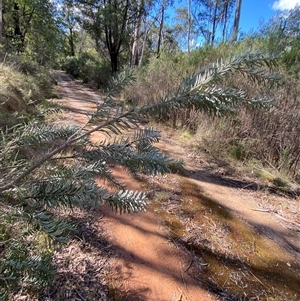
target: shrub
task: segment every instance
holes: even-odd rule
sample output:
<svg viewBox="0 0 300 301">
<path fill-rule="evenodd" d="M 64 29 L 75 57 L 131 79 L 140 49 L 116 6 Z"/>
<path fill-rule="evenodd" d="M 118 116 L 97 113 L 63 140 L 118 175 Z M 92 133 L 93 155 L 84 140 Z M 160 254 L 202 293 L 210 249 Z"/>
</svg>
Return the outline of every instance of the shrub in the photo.
<svg viewBox="0 0 300 301">
<path fill-rule="evenodd" d="M 12 125 L 15 121 L 19 122 L 23 119 L 29 118 L 29 115 L 35 110 L 35 106 L 42 103 L 49 94 L 50 96 L 52 87 L 55 82 L 55 78 L 53 74 L 44 67 L 41 67 L 34 63 L 24 60 L 21 58 L 9 58 L 5 64 L 0 65 L 0 87 L 1 85 L 0 94 L 0 126 L 5 124 Z"/>
<path fill-rule="evenodd" d="M 89 84 L 94 87 L 99 88 L 102 86 L 106 86 L 111 75 L 109 66 L 106 61 L 101 60 L 98 53 L 90 52 L 85 52 L 76 57 L 67 57 L 62 64 L 62 69 L 66 71 L 69 74 L 75 77 L 81 79 L 85 83 Z"/>
<path fill-rule="evenodd" d="M 137 72 L 137 80 L 125 93 L 125 100 L 133 102 L 139 100 L 141 104 L 149 104 L 169 90 L 176 94 L 180 76 L 200 70 L 212 61 L 233 54 L 238 56 L 241 52 L 258 51 L 264 53 L 271 51 L 276 55 L 281 54 L 277 59 L 278 65 L 275 70 L 282 72 L 283 78 L 280 88 L 270 87 L 261 88 L 259 84 L 247 81 L 240 73 L 234 77 L 228 76 L 221 85 L 243 90 L 248 97 L 254 97 L 263 94 L 278 100 L 271 111 L 251 110 L 247 107 L 239 107 L 236 115 L 218 119 L 203 115 L 193 108 L 183 109 L 179 108 L 175 111 L 170 111 L 163 115 L 159 115 L 157 121 L 168 123 L 175 127 L 182 127 L 193 133 L 203 130 L 202 124 L 209 124 L 211 129 L 202 142 L 208 148 L 217 155 L 224 157 L 231 157 L 243 161 L 255 159 L 266 165 L 272 166 L 283 172 L 287 173 L 292 177 L 299 180 L 300 161 L 299 122 L 300 103 L 299 98 L 299 72 L 300 68 L 299 49 L 299 35 L 288 36 L 288 32 L 283 32 L 284 39 L 288 44 L 282 42 L 276 32 L 281 30 L 279 25 L 274 29 L 269 26 L 260 33 L 254 34 L 233 45 L 223 43 L 216 47 L 206 47 L 193 50 L 190 54 L 179 54 L 171 56 L 164 53 L 160 59 L 151 59 L 150 64 Z"/>
<path fill-rule="evenodd" d="M 259 69 L 266 65 L 273 65 L 275 61 L 256 55 L 247 55 L 207 66 L 204 73 L 200 73 L 183 80 L 176 94 L 170 92 L 147 106 L 134 105 L 131 110 L 126 111 L 123 105 L 113 101 L 124 85 L 129 83 L 132 78 L 131 74 L 122 74 L 116 79 L 112 80 L 112 85 L 103 102 L 98 104 L 96 112 L 90 116 L 89 122 L 83 127 L 57 124 L 47 124 L 40 118 L 36 118 L 5 130 L 0 130 L 0 167 L 3 175 L 0 179 L 0 219 L 7 221 L 2 230 L 0 239 L 1 247 L 0 273 L 5 276 L 0 278 L 0 292 L 4 298 L 8 298 L 8 293 L 14 294 L 20 288 L 31 291 L 43 289 L 50 281 L 54 272 L 50 263 L 51 252 L 44 251 L 45 245 L 40 245 L 36 238 L 45 236 L 57 242 L 67 242 L 76 229 L 60 212 L 77 207 L 88 210 L 104 203 L 121 213 L 144 210 L 146 205 L 146 193 L 137 191 L 128 191 L 123 183 L 116 179 L 111 171 L 111 164 L 118 165 L 124 168 L 134 175 L 140 172 L 148 174 L 163 174 L 182 167 L 183 161 L 172 159 L 153 146 L 160 138 L 159 132 L 152 129 L 138 129 L 131 135 L 127 132 L 139 123 L 141 117 L 160 116 L 176 110 L 192 108 L 199 111 L 212 114 L 227 113 L 231 111 L 239 104 L 245 102 L 252 106 L 269 106 L 269 99 L 247 99 L 241 91 L 224 88 L 215 90 L 216 85 L 221 83 L 223 78 L 233 73 L 241 73 L 251 81 L 265 83 L 276 81 L 276 77 Z M 98 130 L 113 136 L 111 141 L 92 141 L 89 136 Z M 96 181 L 100 178 L 107 180 L 117 191 L 109 191 L 106 186 L 99 186 Z M 15 236 L 18 243 L 15 248 Z"/>
<path fill-rule="evenodd" d="M 300 159 L 300 138 L 299 134 L 300 130 L 300 102 L 299 98 L 300 92 L 300 87 L 298 82 L 285 75 L 281 86 L 273 92 L 277 99 L 275 105 L 271 110 L 267 111 L 242 107 L 238 108 L 237 113 L 233 116 L 227 116 L 220 119 L 211 118 L 209 122 L 211 129 L 205 139 L 201 144 L 206 145 L 215 156 L 224 157 L 229 155 L 233 158 L 239 160 L 246 161 L 255 159 L 260 161 L 263 165 L 275 168 L 282 172 L 299 181 Z M 248 86 L 244 88 L 249 94 L 255 92 L 256 86 Z M 241 78 L 238 82 L 242 83 Z"/>
<path fill-rule="evenodd" d="M 65 58 L 62 64 L 62 69 L 75 78 L 77 78 L 79 77 L 80 69 L 80 59 L 77 57 L 70 56 Z"/>
</svg>

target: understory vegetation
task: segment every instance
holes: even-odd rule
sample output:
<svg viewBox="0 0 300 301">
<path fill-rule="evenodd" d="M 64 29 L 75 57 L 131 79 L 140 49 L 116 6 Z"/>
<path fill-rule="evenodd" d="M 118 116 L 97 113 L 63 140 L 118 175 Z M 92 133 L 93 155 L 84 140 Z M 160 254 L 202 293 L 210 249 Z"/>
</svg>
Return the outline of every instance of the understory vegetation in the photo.
<svg viewBox="0 0 300 301">
<path fill-rule="evenodd" d="M 270 181 L 275 183 L 278 178 L 283 177 L 282 188 L 292 188 L 285 181 L 300 183 L 300 139 L 299 135 L 300 127 L 299 121 L 300 107 L 299 95 L 300 87 L 298 75 L 297 58 L 291 59 L 294 63 L 286 65 L 285 60 L 278 58 L 278 65 L 272 70 L 281 74 L 280 84 L 275 87 L 261 87 L 257 84 L 250 83 L 241 73 L 225 79 L 223 84 L 242 89 L 247 96 L 263 94 L 274 98 L 273 106 L 268 110 L 255 109 L 242 105 L 237 107 L 234 113 L 216 116 L 199 112 L 193 107 L 186 109 L 171 111 L 159 116 L 154 120 L 191 133 L 191 144 L 200 151 L 206 150 L 219 159 L 234 161 L 238 164 L 242 163 L 255 169 L 259 177 L 259 170 L 268 170 L 272 175 Z M 225 57 L 224 53 L 232 55 L 238 54 L 242 48 L 248 49 L 249 41 L 245 40 L 237 47 L 224 44 L 215 49 L 208 48 L 196 50 L 188 56 L 177 56 L 165 54 L 162 60 L 153 59 L 146 68 L 137 71 L 137 81 L 127 89 L 123 96 L 128 103 L 149 104 L 168 91 L 176 91 L 182 75 L 200 70 L 206 63 L 213 62 L 216 57 L 220 60 Z M 265 40 L 262 45 L 252 45 L 253 50 L 258 50 L 260 46 L 263 52 Z M 290 55 L 286 52 L 285 59 Z M 293 189 L 298 185 L 292 185 Z"/>
<path fill-rule="evenodd" d="M 225 42 L 203 46 L 186 52 L 170 43 L 158 53 L 149 44 L 142 64 L 129 64 L 130 51 L 125 46 L 118 49 L 120 57 L 113 58 L 114 51 L 104 52 L 91 24 L 82 25 L 89 34 L 88 43 L 94 46 L 77 52 L 72 48 L 76 43 L 62 43 L 62 36 L 49 8 L 45 14 L 53 21 L 49 30 L 49 46 L 43 32 L 47 30 L 43 23 L 39 31 L 32 30 L 30 36 L 14 35 L 13 42 L 9 40 L 13 26 L 7 29 L 6 40 L 0 43 L 0 253 L 0 300 L 12 300 L 13 296 L 22 294 L 36 297 L 47 290 L 55 278 L 56 268 L 52 254 L 79 232 L 72 220 L 72 212 L 77 208 L 86 211 L 95 210 L 104 204 L 121 213 L 145 210 L 147 196 L 145 192 L 127 190 L 125 185 L 113 175 L 111 167 L 117 165 L 134 175 L 141 173 L 152 175 L 163 174 L 179 170 L 183 167 L 184 161 L 170 158 L 154 146 L 160 139 L 160 132 L 151 128 L 138 128 L 140 122 L 151 121 L 178 129 L 186 134 L 195 152 L 207 152 L 214 157 L 237 165 L 242 164 L 277 187 L 279 191 L 294 196 L 299 195 L 300 173 L 300 81 L 299 26 L 293 27 L 298 10 L 285 19 L 285 28 L 275 21 L 264 28 L 257 34 L 233 43 Z M 70 123 L 63 126 L 53 122 L 63 109 L 50 100 L 56 97 L 54 87 L 56 83 L 54 68 L 58 66 L 79 80 L 102 91 L 105 97 L 96 104 L 96 109 L 83 127 Z M 90 137 L 95 131 L 107 135 L 107 139 L 94 143 Z M 74 37 L 71 30 L 65 38 L 77 40 L 79 48 L 79 32 Z M 35 29 L 39 28 L 39 14 L 35 15 L 33 9 Z M 99 186 L 96 179 L 106 180 L 107 185 Z M 17 20 L 15 13 L 4 21 Z M 5 2 L 8 10 L 12 3 Z M 33 43 L 39 40 L 45 43 Z M 15 5 L 15 12 L 20 9 Z"/>
<path fill-rule="evenodd" d="M 185 110 L 190 108 L 215 115 L 231 112 L 238 105 L 244 103 L 251 107 L 269 108 L 271 102 L 271 98 L 246 98 L 242 90 L 214 86 L 223 82 L 223 78 L 237 73 L 241 73 L 257 84 L 268 85 L 278 82 L 279 77 L 267 71 L 262 71 L 265 66 L 270 68 L 277 63 L 274 59 L 255 54 L 248 54 L 208 65 L 204 71 L 184 80 L 176 93 L 168 93 L 151 104 L 141 105 L 137 104 L 128 109 L 114 100 L 125 85 L 132 81 L 131 73 L 125 73 L 112 80 L 110 89 L 103 103 L 98 103 L 97 109 L 82 128 L 75 125 L 59 126 L 47 122 L 46 116 L 58 112 L 55 108 L 49 108 L 37 115 L 31 114 L 32 118 L 12 126 L 2 126 L 1 157 L 1 167 L 3 174 L 0 184 L 0 190 L 2 202 L 2 222 L 3 226 L 1 272 L 3 276 L 3 298 L 8 297 L 10 292 L 22 289 L 32 293 L 46 287 L 54 275 L 54 268 L 51 263 L 51 250 L 48 246 L 50 242 L 40 245 L 40 237 L 46 235 L 48 239 L 63 243 L 76 231 L 75 227 L 59 214 L 59 209 L 76 207 L 87 209 L 96 208 L 104 202 L 119 212 L 130 212 L 144 209 L 146 195 L 142 192 L 127 191 L 123 183 L 114 177 L 109 166 L 117 164 L 127 169 L 130 173 L 163 174 L 174 168 L 180 168 L 182 162 L 168 157 L 151 145 L 159 140 L 159 133 L 153 129 L 136 130 L 132 138 L 123 138 L 122 134 L 137 125 L 141 117 L 146 118 L 150 116 L 160 118 L 170 112 L 180 109 Z M 105 140 L 94 144 L 88 137 L 97 130 L 117 137 L 113 141 Z M 109 192 L 106 187 L 99 187 L 96 182 L 96 178 L 103 178 L 118 190 L 116 193 Z M 17 223 L 19 232 L 14 234 L 16 227 L 10 228 Z"/>
<path fill-rule="evenodd" d="M 292 23 L 296 14 L 291 13 L 290 20 L 286 20 L 287 26 L 283 32 L 280 22 L 274 22 L 261 29 L 260 33 L 248 37 L 236 44 L 224 42 L 215 47 L 209 45 L 192 51 L 187 55 L 181 52 L 161 52 L 159 60 L 154 56 L 150 57 L 147 64 L 143 67 L 135 70 L 136 81 L 132 85 L 128 86 L 122 94 L 122 98 L 129 106 L 133 104 L 144 105 L 150 104 L 170 92 L 176 93 L 183 78 L 199 72 L 211 63 L 248 52 L 272 55 L 277 61 L 277 66 L 272 68 L 272 72 L 280 74 L 281 78 L 279 85 L 270 87 L 262 87 L 258 84 L 250 82 L 241 74 L 226 78 L 222 84 L 234 88 L 242 89 L 247 97 L 259 95 L 267 95 L 275 99 L 272 108 L 266 111 L 258 109 L 249 109 L 244 106 L 237 106 L 235 114 L 221 114 L 217 117 L 197 111 L 194 107 L 172 111 L 164 115 L 160 115 L 154 120 L 184 131 L 189 131 L 193 136 L 194 146 L 200 150 L 206 149 L 217 157 L 252 166 L 258 176 L 263 174 L 262 169 L 272 174 L 270 181 L 276 184 L 278 177 L 283 179 L 280 183 L 282 188 L 298 190 L 291 182 L 300 183 L 300 138 L 298 134 L 300 130 L 299 118 L 300 110 L 299 92 L 300 86 L 299 82 L 300 62 L 298 28 Z M 63 68 L 70 74 L 97 87 L 104 87 L 109 71 L 107 66 L 105 72 L 90 63 L 85 64 L 86 60 L 92 62 L 98 60 L 97 55 L 84 53 L 76 57 L 68 57 L 63 64 Z M 291 30 L 295 34 L 292 39 Z M 84 69 L 82 65 L 90 67 Z"/>
</svg>

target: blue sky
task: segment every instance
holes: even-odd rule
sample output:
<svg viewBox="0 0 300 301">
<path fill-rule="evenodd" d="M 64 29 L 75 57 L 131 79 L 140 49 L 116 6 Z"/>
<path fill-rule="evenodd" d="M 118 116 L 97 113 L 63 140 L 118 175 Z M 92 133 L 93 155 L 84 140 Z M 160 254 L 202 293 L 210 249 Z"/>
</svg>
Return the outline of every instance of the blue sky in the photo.
<svg viewBox="0 0 300 301">
<path fill-rule="evenodd" d="M 240 32 L 247 33 L 251 31 L 255 31 L 259 28 L 260 22 L 264 21 L 266 22 L 278 12 L 295 8 L 298 4 L 300 7 L 300 0 L 242 0 L 242 7 L 240 23 Z M 187 7 L 187 0 L 175 0 L 175 7 Z M 174 8 L 170 8 L 168 11 L 169 15 L 169 20 L 171 21 L 174 14 Z"/>
<path fill-rule="evenodd" d="M 265 23 L 269 21 L 272 17 L 278 13 L 295 8 L 298 4 L 300 7 L 300 0 L 242 0 L 242 6 L 240 24 L 240 28 L 239 33 L 246 34 L 258 31 L 260 27 L 261 23 Z M 167 22 L 174 22 L 175 8 L 170 7 L 167 12 L 168 17 Z M 187 0 L 175 0 L 175 7 L 187 7 Z M 191 45 L 192 47 L 203 44 L 203 37 L 198 40 L 192 40 Z"/>
<path fill-rule="evenodd" d="M 242 0 L 242 7 L 240 24 L 240 28 L 242 32 L 247 33 L 252 30 L 258 29 L 261 20 L 267 21 L 278 12 L 288 9 L 293 9 L 297 4 L 300 5 L 300 0 L 276 0 L 278 1 L 272 0 Z"/>
</svg>

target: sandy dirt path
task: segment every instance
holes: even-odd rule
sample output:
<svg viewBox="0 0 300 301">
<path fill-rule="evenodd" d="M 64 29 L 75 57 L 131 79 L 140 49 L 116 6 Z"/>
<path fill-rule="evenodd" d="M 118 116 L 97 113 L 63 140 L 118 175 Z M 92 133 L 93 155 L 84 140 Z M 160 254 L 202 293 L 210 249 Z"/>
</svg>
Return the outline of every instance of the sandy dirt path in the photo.
<svg viewBox="0 0 300 301">
<path fill-rule="evenodd" d="M 114 267 L 112 273 L 112 280 L 115 284 L 118 290 L 114 298 L 121 298 L 116 295 L 122 294 L 121 300 L 126 301 L 211 301 L 218 300 L 202 284 L 193 279 L 184 272 L 189 263 L 190 259 L 184 252 L 172 245 L 166 233 L 154 213 L 149 211 L 136 214 L 128 214 L 122 215 L 104 209 L 104 217 L 99 218 L 102 227 L 104 226 L 112 241 L 112 246 L 116 254 L 117 258 L 114 263 Z M 68 112 L 68 121 L 82 125 L 86 123 L 87 119 L 86 113 L 92 113 L 96 101 L 102 98 L 91 90 L 83 87 L 64 74 L 58 73 L 59 84 L 63 89 L 63 99 L 60 101 Z M 126 184 L 129 190 L 139 190 L 143 189 L 142 185 L 132 178 L 121 169 L 114 168 L 113 171 L 116 176 Z M 103 139 L 103 135 L 94 132 L 92 139 L 96 141 Z"/>
<path fill-rule="evenodd" d="M 118 292 L 116 292 L 113 300 L 140 301 L 207 301 L 219 300 L 217 296 L 212 294 L 204 284 L 192 278 L 185 272 L 188 268 L 191 258 L 184 251 L 172 244 L 158 217 L 152 211 L 130 215 L 120 215 L 105 209 L 103 218 L 99 219 L 99 223 L 104 224 L 111 241 L 116 257 L 112 274 L 112 280 L 117 288 Z M 257 206 L 257 202 L 250 198 L 248 194 L 230 187 L 203 171 L 201 164 L 190 158 L 186 160 L 186 172 L 188 179 L 203 189 L 211 196 L 258 230 L 262 231 L 271 248 L 273 244 L 279 244 L 282 248 L 294 262 L 300 262 L 299 252 L 300 248 L 299 232 L 292 232 L 282 225 L 281 221 L 268 213 L 254 210 Z M 59 74 L 59 84 L 64 92 L 62 101 L 69 110 L 70 121 L 83 124 L 87 121 L 86 113 L 93 109 L 95 100 L 102 98 L 96 93 L 74 82 L 67 76 Z M 120 169 L 115 168 L 114 173 L 120 177 L 126 184 L 128 189 L 137 190 L 145 189 L 144 185 L 131 178 Z M 162 140 L 161 147 L 172 156 L 183 157 L 185 150 L 169 140 Z M 99 140 L 104 137 L 94 134 L 92 139 Z"/>
<path fill-rule="evenodd" d="M 294 200 L 294 215 L 290 222 L 296 225 L 292 232 L 280 215 L 270 215 L 270 211 L 262 208 L 263 204 L 258 193 L 256 198 L 246 189 L 237 189 L 237 187 L 249 186 L 255 183 L 245 183 L 233 180 L 229 181 L 212 173 L 206 171 L 203 165 L 192 158 L 185 159 L 186 169 L 186 173 L 190 181 L 194 183 L 206 191 L 207 194 L 241 218 L 247 223 L 255 228 L 262 233 L 269 239 L 279 245 L 293 257 L 296 262 L 300 263 L 300 224 L 293 221 L 300 217 L 300 199 Z M 161 142 L 161 148 L 174 157 L 182 158 L 185 152 L 184 148 L 174 144 L 175 143 L 167 139 Z M 288 199 L 282 199 L 284 203 Z"/>
</svg>

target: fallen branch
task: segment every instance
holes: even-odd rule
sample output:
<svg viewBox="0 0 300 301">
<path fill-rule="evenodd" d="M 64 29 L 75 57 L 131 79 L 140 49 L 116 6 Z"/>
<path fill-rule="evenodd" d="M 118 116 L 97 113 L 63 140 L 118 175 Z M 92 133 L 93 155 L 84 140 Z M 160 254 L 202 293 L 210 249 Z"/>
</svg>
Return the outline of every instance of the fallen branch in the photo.
<svg viewBox="0 0 300 301">
<path fill-rule="evenodd" d="M 264 209 L 254 208 L 252 210 L 261 212 L 272 213 L 277 217 L 285 221 L 286 222 L 287 222 L 294 225 L 295 226 L 300 228 L 300 223 L 297 222 L 286 218 L 282 216 L 274 211 L 268 209 Z"/>
</svg>

